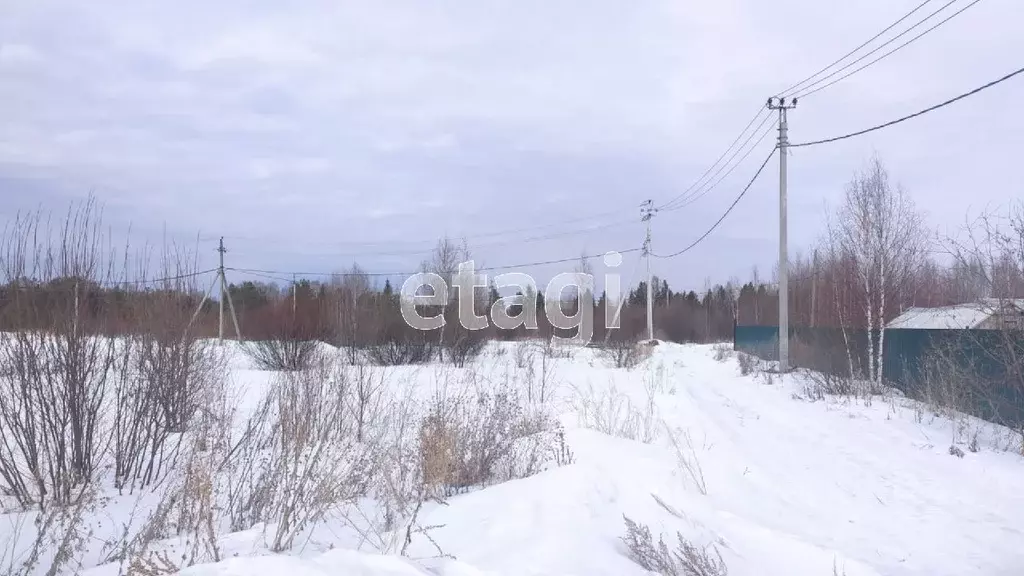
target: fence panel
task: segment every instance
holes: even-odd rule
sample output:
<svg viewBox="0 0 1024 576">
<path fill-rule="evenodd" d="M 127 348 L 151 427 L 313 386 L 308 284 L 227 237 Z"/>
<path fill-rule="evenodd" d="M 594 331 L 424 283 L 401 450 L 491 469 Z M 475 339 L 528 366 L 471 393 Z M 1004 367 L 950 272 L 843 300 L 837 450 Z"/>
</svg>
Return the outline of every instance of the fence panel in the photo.
<svg viewBox="0 0 1024 576">
<path fill-rule="evenodd" d="M 1024 333 L 981 330 L 894 330 L 884 332 L 883 379 L 911 397 L 936 400 L 937 394 L 956 395 L 945 400 L 954 402 L 962 411 L 1018 429 L 1024 428 Z M 790 328 L 790 353 L 792 366 L 843 374 L 864 374 L 868 365 L 869 352 L 869 332 L 862 330 L 799 326 Z M 778 326 L 737 326 L 734 330 L 734 349 L 773 361 L 778 360 Z M 881 337 L 878 331 L 872 331 L 870 335 L 876 351 Z"/>
</svg>

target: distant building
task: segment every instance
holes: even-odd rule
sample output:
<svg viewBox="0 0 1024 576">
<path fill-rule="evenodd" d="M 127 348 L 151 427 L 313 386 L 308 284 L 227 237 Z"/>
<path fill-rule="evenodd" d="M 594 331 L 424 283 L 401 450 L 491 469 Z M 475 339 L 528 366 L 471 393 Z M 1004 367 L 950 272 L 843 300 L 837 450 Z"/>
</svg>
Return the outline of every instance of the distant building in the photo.
<svg viewBox="0 0 1024 576">
<path fill-rule="evenodd" d="M 1024 299 L 1005 300 L 995 299 L 984 299 L 979 302 L 932 308 L 910 308 L 887 324 L 886 329 L 916 329 L 923 330 L 932 329 L 937 330 L 948 329 L 997 330 L 1001 329 L 1016 330 L 1024 329 Z"/>
</svg>

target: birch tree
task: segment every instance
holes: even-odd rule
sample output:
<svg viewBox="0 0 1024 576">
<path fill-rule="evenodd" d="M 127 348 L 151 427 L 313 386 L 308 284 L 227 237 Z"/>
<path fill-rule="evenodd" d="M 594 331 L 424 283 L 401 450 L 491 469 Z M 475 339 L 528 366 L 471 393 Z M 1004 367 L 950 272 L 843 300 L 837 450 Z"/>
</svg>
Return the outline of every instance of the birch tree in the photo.
<svg viewBox="0 0 1024 576">
<path fill-rule="evenodd" d="M 920 213 L 902 187 L 892 185 L 887 170 L 878 158 L 874 158 L 865 170 L 855 175 L 848 185 L 834 222 L 833 236 L 839 254 L 851 262 L 856 282 L 852 287 L 863 306 L 864 324 L 868 331 L 868 367 L 866 376 L 872 381 L 881 384 L 884 355 L 885 326 L 898 308 L 898 295 L 902 294 L 913 279 L 914 273 L 925 258 L 926 238 Z"/>
<path fill-rule="evenodd" d="M 422 270 L 426 272 L 432 272 L 441 276 L 451 289 L 454 284 L 454 279 L 459 270 L 459 265 L 469 261 L 472 257 L 465 238 L 459 243 L 446 236 L 438 241 L 429 260 L 424 261 L 421 266 Z M 438 350 L 440 358 L 443 362 L 446 332 L 456 330 L 455 326 L 445 326 L 438 331 Z M 449 300 L 442 308 L 442 313 L 450 325 L 449 310 L 457 310 L 457 305 L 453 308 L 456 297 L 456 291 L 449 289 Z M 458 297 L 465 297 L 463 294 Z"/>
</svg>

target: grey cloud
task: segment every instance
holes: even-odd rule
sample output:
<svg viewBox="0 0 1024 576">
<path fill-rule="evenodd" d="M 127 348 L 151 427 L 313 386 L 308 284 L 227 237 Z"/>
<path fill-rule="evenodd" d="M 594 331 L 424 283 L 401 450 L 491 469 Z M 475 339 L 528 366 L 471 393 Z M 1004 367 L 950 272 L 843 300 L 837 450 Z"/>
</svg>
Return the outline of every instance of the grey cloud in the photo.
<svg viewBox="0 0 1024 576">
<path fill-rule="evenodd" d="M 912 7 L 907 2 L 811 3 L 802 1 L 644 2 L 358 2 L 314 1 L 298 6 L 266 1 L 114 3 L 40 0 L 17 6 L 0 25 L 0 101 L 6 113 L 0 128 L 0 180 L 5 214 L 19 206 L 83 196 L 91 188 L 113 206 L 107 216 L 133 222 L 134 230 L 232 236 L 232 257 L 249 266 L 330 269 L 347 265 L 366 241 L 381 244 L 375 252 L 409 251 L 409 240 L 555 223 L 576 216 L 616 210 L 605 222 L 635 216 L 641 199 L 667 200 L 685 189 L 730 142 L 765 98 L 843 53 Z M 905 126 L 829 147 L 793 151 L 790 167 L 790 238 L 795 251 L 821 233 L 823 203 L 834 202 L 851 173 L 877 151 L 938 225 L 961 220 L 964 210 L 983 202 L 1005 202 L 1021 193 L 1014 167 L 1023 144 L 1019 81 Z M 896 56 L 806 101 L 791 115 L 791 138 L 800 140 L 852 130 L 912 111 L 1006 73 L 1024 46 L 1018 29 L 1024 7 L 1005 2 L 981 4 Z M 723 226 L 696 250 L 673 261 L 655 263 L 660 275 L 687 286 L 747 273 L 755 263 L 768 275 L 776 256 L 777 171 L 774 162 Z M 772 146 L 767 141 L 720 188 L 686 208 L 655 218 L 655 247 L 666 252 L 687 245 L 718 217 Z M 523 244 L 479 240 L 481 257 L 493 264 L 547 259 L 640 244 L 639 224 Z M 417 254 L 358 257 L 366 267 L 415 266 Z"/>
</svg>

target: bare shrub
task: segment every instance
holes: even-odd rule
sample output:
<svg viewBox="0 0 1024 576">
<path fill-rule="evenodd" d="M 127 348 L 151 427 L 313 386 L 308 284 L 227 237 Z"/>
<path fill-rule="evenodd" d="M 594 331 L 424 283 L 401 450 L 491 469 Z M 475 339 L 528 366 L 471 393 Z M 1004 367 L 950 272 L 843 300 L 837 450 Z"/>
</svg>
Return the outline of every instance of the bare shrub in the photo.
<svg viewBox="0 0 1024 576">
<path fill-rule="evenodd" d="M 228 397 L 224 372 L 215 372 L 196 393 L 197 408 L 190 421 L 176 457 L 174 469 L 163 483 L 160 500 L 139 526 L 135 526 L 135 509 L 125 525 L 120 539 L 104 545 L 105 563 L 118 562 L 120 574 L 165 575 L 199 563 L 215 562 L 223 559 L 220 542 L 225 492 L 223 466 L 232 454 L 231 434 L 236 407 Z M 170 539 L 170 543 L 159 542 Z"/>
<path fill-rule="evenodd" d="M 377 465 L 367 490 L 375 501 L 368 511 L 357 502 L 343 508 L 341 513 L 351 527 L 361 535 L 363 541 L 368 543 L 381 554 L 405 554 L 414 536 L 423 536 L 429 540 L 434 526 L 420 526 L 417 515 L 427 501 L 444 502 L 443 498 L 425 482 L 426 471 L 420 458 L 424 452 L 420 445 L 422 421 L 415 413 L 412 396 L 405 396 L 388 403 L 379 418 L 384 423 L 375 454 Z"/>
<path fill-rule="evenodd" d="M 613 330 L 604 345 L 599 348 L 599 355 L 616 368 L 632 369 L 650 355 L 650 348 L 633 339 L 628 338 L 618 330 Z"/>
<path fill-rule="evenodd" d="M 347 372 L 331 358 L 322 357 L 303 370 L 282 373 L 246 427 L 246 431 L 231 450 L 232 456 L 226 464 L 231 479 L 228 486 L 230 515 L 234 529 L 243 529 L 262 521 L 273 525 L 270 546 L 275 552 L 290 548 L 299 534 L 320 522 L 329 509 L 364 493 L 372 465 L 372 442 L 359 442 L 359 420 L 352 412 L 351 407 L 360 405 L 359 399 L 353 400 L 353 384 Z"/>
<path fill-rule="evenodd" d="M 0 443 L 0 492 L 13 496 L 22 506 L 37 504 L 70 505 L 82 485 L 92 480 L 107 446 L 101 415 L 116 354 L 115 340 L 98 336 L 110 330 L 110 317 L 103 314 L 97 298 L 101 283 L 115 281 L 114 256 L 106 247 L 96 206 L 91 200 L 71 209 L 58 230 L 52 230 L 41 214 L 19 215 L 0 240 L 0 270 L 12 288 L 6 308 L 7 320 L 16 330 L 0 337 L 0 425 L 4 441 Z"/>
<path fill-rule="evenodd" d="M 428 362 L 434 357 L 436 345 L 424 337 L 409 336 L 411 337 L 390 339 L 372 346 L 368 349 L 368 356 L 374 364 L 385 366 L 392 366 L 414 364 L 420 364 Z"/>
<path fill-rule="evenodd" d="M 548 347 L 534 342 L 526 341 L 516 343 L 515 354 L 516 376 L 525 391 L 527 403 L 531 404 L 547 402 L 556 388 L 554 364 L 553 358 L 558 354 L 549 355 L 546 351 Z"/>
<path fill-rule="evenodd" d="M 674 549 L 670 548 L 660 535 L 656 544 L 648 526 L 636 522 L 623 515 L 627 533 L 621 538 L 626 546 L 628 555 L 634 562 L 646 570 L 653 572 L 661 576 L 728 576 L 728 569 L 716 545 L 702 547 L 694 544 L 683 537 L 681 533 L 677 532 L 677 543 Z"/>
<path fill-rule="evenodd" d="M 356 441 L 362 443 L 370 439 L 371 431 L 371 423 L 377 420 L 382 420 L 382 404 L 389 374 L 383 369 L 376 369 L 359 363 L 351 369 L 351 376 L 350 391 L 347 395 L 348 399 L 348 410 L 354 424 Z M 333 385 L 339 385 L 336 381 L 331 380 Z"/>
<path fill-rule="evenodd" d="M 514 361 L 517 368 L 521 370 L 526 369 L 533 365 L 539 347 L 533 342 L 526 340 L 515 343 Z"/>
<path fill-rule="evenodd" d="M 572 464 L 575 462 L 574 454 L 566 441 L 564 427 L 559 423 L 556 428 L 555 441 L 553 448 L 554 458 L 555 463 L 559 466 L 564 466 Z"/>
<path fill-rule="evenodd" d="M 382 419 L 387 421 L 387 428 L 375 454 L 380 463 L 370 487 L 375 503 L 369 510 L 357 504 L 345 508 L 343 515 L 362 538 L 380 552 L 407 555 L 414 539 L 423 538 L 433 545 L 439 557 L 447 557 L 430 534 L 441 526 L 420 524 L 419 515 L 425 503 L 432 501 L 444 504 L 448 495 L 464 492 L 471 488 L 535 474 L 549 462 L 559 465 L 570 464 L 573 455 L 547 415 L 522 410 L 513 392 L 504 388 L 482 393 L 470 373 L 462 388 L 470 391 L 454 394 L 447 393 L 450 368 L 443 367 L 438 377 L 441 385 L 421 416 L 409 408 L 414 404 L 410 398 L 400 398 L 388 403 Z"/>
<path fill-rule="evenodd" d="M 477 330 L 457 330 L 448 341 L 446 348 L 448 353 L 446 357 L 449 362 L 456 367 L 464 367 L 468 361 L 475 359 L 485 348 L 487 344 L 487 340 L 483 331 Z"/>
<path fill-rule="evenodd" d="M 722 343 L 713 345 L 714 357 L 713 355 L 714 361 L 723 362 L 732 357 L 733 351 L 729 344 Z"/>
<path fill-rule="evenodd" d="M 831 373 L 809 370 L 804 373 L 804 392 L 806 397 L 811 400 L 822 400 L 827 396 L 852 396 L 856 394 L 857 389 L 852 378 Z"/>
<path fill-rule="evenodd" d="M 297 371 L 309 367 L 315 360 L 320 348 L 320 343 L 314 340 L 308 340 L 296 335 L 277 339 L 257 340 L 244 343 L 243 348 L 247 355 L 259 369 L 271 371 Z"/>
<path fill-rule="evenodd" d="M 758 359 L 752 355 L 740 352 L 741 353 L 737 353 L 737 360 L 741 375 L 745 376 L 755 372 L 758 367 L 759 363 Z"/>
<path fill-rule="evenodd" d="M 542 464 L 551 456 L 550 448 L 554 435 L 544 434 L 555 426 L 544 414 L 529 414 L 522 409 L 514 390 L 500 389 L 492 393 L 483 392 L 461 396 L 436 395 L 421 425 L 419 434 L 420 458 L 423 468 L 424 482 L 445 497 L 464 492 L 472 487 L 531 475 L 539 471 Z"/>
<path fill-rule="evenodd" d="M 149 486 L 158 481 L 174 464 L 184 434 L 203 405 L 203 399 L 213 386 L 222 386 L 226 368 L 223 357 L 208 340 L 199 339 L 192 324 L 196 302 L 188 296 L 195 288 L 186 280 L 192 272 L 180 254 L 167 259 L 166 253 L 162 274 L 177 280 L 164 282 L 163 288 L 138 295 L 132 311 L 138 326 L 136 333 L 118 343 L 118 356 L 114 368 L 116 379 L 113 398 L 113 449 L 115 472 L 115 485 L 122 493 Z"/>
</svg>

